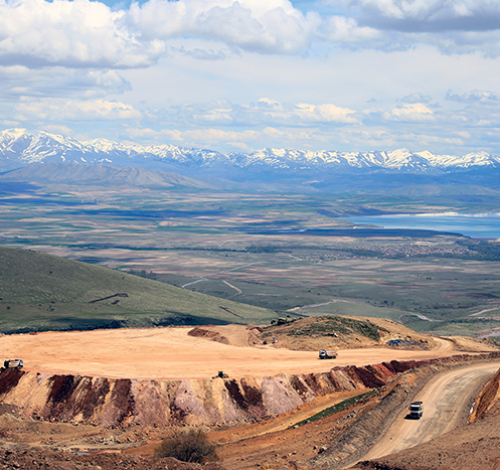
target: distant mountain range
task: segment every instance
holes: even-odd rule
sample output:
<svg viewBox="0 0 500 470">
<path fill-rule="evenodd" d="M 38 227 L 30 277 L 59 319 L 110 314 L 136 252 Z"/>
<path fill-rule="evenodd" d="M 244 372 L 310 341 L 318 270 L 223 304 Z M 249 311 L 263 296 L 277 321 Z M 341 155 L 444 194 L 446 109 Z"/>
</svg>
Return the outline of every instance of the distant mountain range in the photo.
<svg viewBox="0 0 500 470">
<path fill-rule="evenodd" d="M 249 153 L 221 153 L 217 151 L 178 147 L 170 144 L 158 145 L 145 145 L 118 143 L 101 139 L 82 142 L 73 139 L 47 133 L 31 134 L 22 130 L 17 129 L 0 132 L 0 173 L 12 172 L 6 180 L 14 181 L 16 177 L 14 170 L 40 163 L 70 163 L 85 166 L 99 164 L 115 167 L 114 171 L 100 171 L 103 185 L 108 176 L 116 181 L 122 180 L 130 182 L 140 176 L 146 186 L 163 186 L 172 183 L 157 175 L 136 170 L 134 174 L 119 172 L 116 168 L 133 167 L 145 170 L 176 173 L 223 187 L 232 187 L 236 184 L 247 188 L 257 184 L 261 189 L 275 187 L 279 189 L 300 187 L 319 190 L 334 187 L 340 190 L 352 190 L 359 187 L 365 189 L 374 188 L 389 190 L 416 185 L 447 186 L 468 186 L 500 190 L 500 157 L 483 152 L 471 153 L 463 156 L 437 155 L 428 151 L 415 152 L 405 149 L 389 151 L 354 152 L 294 150 L 286 149 L 265 149 Z M 49 175 L 53 183 L 65 178 L 61 169 L 56 171 L 45 171 L 45 180 Z M 32 181 L 42 176 L 43 170 L 37 166 L 30 169 Z M 17 181 L 30 181 L 26 172 L 19 172 Z M 194 180 L 174 183 L 198 186 Z M 5 181 L 7 174 L 0 178 Z"/>
</svg>

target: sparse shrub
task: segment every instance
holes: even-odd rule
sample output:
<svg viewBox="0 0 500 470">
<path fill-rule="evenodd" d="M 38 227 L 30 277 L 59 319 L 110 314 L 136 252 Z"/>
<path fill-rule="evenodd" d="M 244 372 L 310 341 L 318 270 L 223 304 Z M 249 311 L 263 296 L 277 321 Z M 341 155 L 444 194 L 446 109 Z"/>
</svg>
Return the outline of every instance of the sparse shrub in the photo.
<svg viewBox="0 0 500 470">
<path fill-rule="evenodd" d="M 185 433 L 182 433 L 170 439 L 164 439 L 160 445 L 155 450 L 155 457 L 172 457 L 185 462 L 201 463 L 207 460 L 216 460 L 217 456 L 215 446 L 209 442 L 206 434 L 199 430 L 191 430 Z"/>
</svg>

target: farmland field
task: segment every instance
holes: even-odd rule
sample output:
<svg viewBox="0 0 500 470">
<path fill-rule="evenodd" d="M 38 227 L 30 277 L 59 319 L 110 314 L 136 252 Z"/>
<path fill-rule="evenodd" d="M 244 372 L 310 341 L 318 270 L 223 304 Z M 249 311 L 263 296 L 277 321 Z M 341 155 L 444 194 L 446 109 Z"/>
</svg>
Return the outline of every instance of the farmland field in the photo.
<svg viewBox="0 0 500 470">
<path fill-rule="evenodd" d="M 385 317 L 400 321 L 414 329 L 442 334 L 494 334 L 500 326 L 500 267 L 493 254 L 476 251 L 487 245 L 488 249 L 497 245 L 447 233 L 404 230 L 385 231 L 373 226 L 357 226 L 341 218 L 355 214 L 418 212 L 448 210 L 477 211 L 492 210 L 498 202 L 495 197 L 467 199 L 434 198 L 414 200 L 409 198 L 318 195 L 241 194 L 201 191 L 194 193 L 145 190 L 86 190 L 80 187 L 74 190 L 13 194 L 0 198 L 0 243 L 4 246 L 26 248 L 138 275 L 198 292 L 276 311 L 280 315 L 301 315 L 340 314 Z"/>
</svg>

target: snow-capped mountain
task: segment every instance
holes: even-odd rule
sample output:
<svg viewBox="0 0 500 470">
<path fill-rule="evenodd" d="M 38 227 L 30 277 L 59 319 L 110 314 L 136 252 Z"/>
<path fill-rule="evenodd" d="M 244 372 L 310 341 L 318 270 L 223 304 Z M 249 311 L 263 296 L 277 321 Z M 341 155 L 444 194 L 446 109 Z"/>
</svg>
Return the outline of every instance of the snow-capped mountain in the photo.
<svg viewBox="0 0 500 470">
<path fill-rule="evenodd" d="M 144 145 L 115 142 L 99 139 L 86 142 L 47 133 L 31 134 L 23 130 L 16 129 L 0 132 L 0 171 L 4 172 L 36 163 L 65 162 L 88 164 L 103 163 L 117 167 L 137 167 L 145 169 L 174 172 L 193 177 L 215 177 L 238 181 L 266 180 L 271 181 L 282 178 L 306 179 L 318 175 L 325 179 L 328 175 L 379 173 L 396 173 L 438 175 L 474 169 L 500 169 L 500 158 L 484 152 L 472 153 L 464 156 L 438 155 L 428 151 L 415 152 L 405 149 L 386 151 L 358 152 L 318 151 L 269 148 L 249 153 L 221 153 L 216 151 L 178 147 L 170 144 L 158 145 Z"/>
</svg>

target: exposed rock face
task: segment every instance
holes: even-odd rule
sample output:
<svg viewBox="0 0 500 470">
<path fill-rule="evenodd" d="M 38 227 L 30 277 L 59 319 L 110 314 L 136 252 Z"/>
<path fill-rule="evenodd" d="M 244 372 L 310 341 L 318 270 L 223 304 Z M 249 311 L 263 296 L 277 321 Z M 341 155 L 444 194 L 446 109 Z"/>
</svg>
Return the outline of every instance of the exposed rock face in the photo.
<svg viewBox="0 0 500 470">
<path fill-rule="evenodd" d="M 282 374 L 274 377 L 191 380 L 147 380 L 113 379 L 72 375 L 55 375 L 19 370 L 3 370 L 0 375 L 0 401 L 21 407 L 25 415 L 48 419 L 93 423 L 109 427 L 120 425 L 147 425 L 162 426 L 174 424 L 183 425 L 221 425 L 255 421 L 285 413 L 317 397 L 337 392 L 373 389 L 389 383 L 400 373 L 431 361 L 413 361 L 403 362 L 393 361 L 376 365 L 336 367 L 328 372 L 318 374 L 296 375 Z"/>
</svg>

